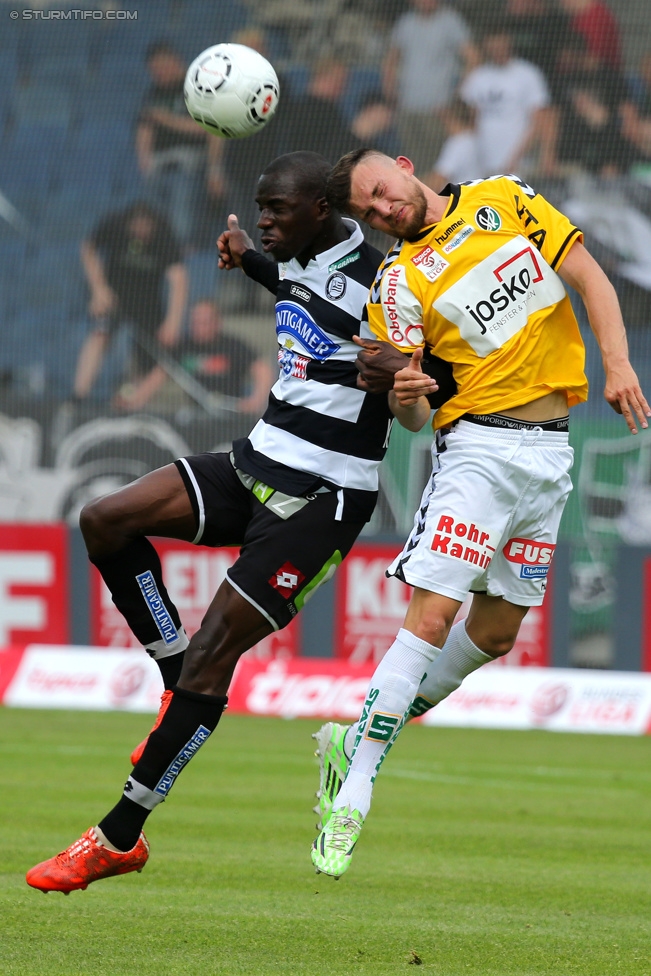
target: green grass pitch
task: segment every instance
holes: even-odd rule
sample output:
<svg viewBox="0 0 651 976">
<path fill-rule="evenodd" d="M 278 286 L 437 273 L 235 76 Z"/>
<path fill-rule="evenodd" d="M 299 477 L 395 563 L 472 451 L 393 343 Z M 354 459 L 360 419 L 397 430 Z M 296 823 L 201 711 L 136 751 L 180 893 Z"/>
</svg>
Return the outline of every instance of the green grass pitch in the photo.
<svg viewBox="0 0 651 976">
<path fill-rule="evenodd" d="M 407 727 L 387 761 L 377 783 L 374 806 L 348 873 L 338 882 L 315 875 L 308 855 L 316 818 L 310 811 L 317 775 L 310 734 L 318 723 L 228 716 L 177 783 L 168 801 L 154 812 L 147 828 L 153 854 L 143 873 L 101 881 L 82 893 L 44 895 L 25 886 L 26 868 L 68 845 L 116 802 L 129 769 L 127 754 L 149 726 L 150 716 L 0 709 L 1 769 L 0 973 L 6 976 L 39 974 L 147 976 L 232 974 L 294 976 L 390 976 L 418 971 L 442 976 L 651 975 L 651 739 Z"/>
</svg>

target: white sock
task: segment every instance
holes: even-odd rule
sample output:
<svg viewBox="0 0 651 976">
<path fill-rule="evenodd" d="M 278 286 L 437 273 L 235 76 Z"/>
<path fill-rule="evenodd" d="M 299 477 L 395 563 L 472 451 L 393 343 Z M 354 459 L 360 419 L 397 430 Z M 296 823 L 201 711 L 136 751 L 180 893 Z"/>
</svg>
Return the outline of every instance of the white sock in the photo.
<svg viewBox="0 0 651 976">
<path fill-rule="evenodd" d="M 370 807 L 373 783 L 380 766 L 404 723 L 408 710 L 420 686 L 425 671 L 441 651 L 402 628 L 372 677 L 356 735 L 351 764 L 343 785 L 333 805 L 333 811 L 345 807 L 359 811 L 365 818 Z"/>
<path fill-rule="evenodd" d="M 495 659 L 479 649 L 468 636 L 464 619 L 452 627 L 440 655 L 428 669 L 418 690 L 412 715 L 422 714 L 444 699 L 460 686 L 464 678 L 487 662 Z M 420 699 L 425 699 L 421 704 Z"/>
<path fill-rule="evenodd" d="M 163 639 L 156 641 L 144 646 L 148 654 L 155 660 L 157 660 L 177 654 L 185 650 L 189 644 L 189 639 L 182 625 L 178 629 L 178 638 L 170 644 L 166 644 Z"/>
<path fill-rule="evenodd" d="M 410 717 L 421 715 L 432 708 L 460 686 L 465 677 L 493 658 L 480 650 L 467 635 L 464 619 L 453 626 L 440 653 L 428 668 L 410 708 Z M 344 741 L 344 751 L 349 760 L 352 755 L 355 740 L 359 731 L 359 723 L 355 723 L 347 730 Z"/>
<path fill-rule="evenodd" d="M 121 851 L 109 842 L 102 830 L 97 825 L 93 829 L 97 840 L 99 844 L 107 849 L 112 852 L 119 853 L 126 853 Z"/>
</svg>

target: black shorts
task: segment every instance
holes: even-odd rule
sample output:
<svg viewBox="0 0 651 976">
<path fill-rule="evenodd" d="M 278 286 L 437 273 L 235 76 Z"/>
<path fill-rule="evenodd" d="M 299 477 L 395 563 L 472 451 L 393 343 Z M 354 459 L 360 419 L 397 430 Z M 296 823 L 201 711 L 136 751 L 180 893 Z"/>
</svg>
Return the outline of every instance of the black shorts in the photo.
<svg viewBox="0 0 651 976">
<path fill-rule="evenodd" d="M 240 546 L 240 556 L 226 574 L 230 584 L 269 621 L 275 630 L 285 627 L 299 611 L 318 586 L 327 581 L 350 550 L 365 523 L 342 522 L 336 519 L 341 502 L 337 492 L 323 489 L 303 496 L 290 496 L 274 490 L 234 467 L 231 455 L 224 453 L 206 453 L 181 459 L 175 462 L 187 489 L 197 523 L 197 533 L 192 543 L 213 547 Z"/>
</svg>

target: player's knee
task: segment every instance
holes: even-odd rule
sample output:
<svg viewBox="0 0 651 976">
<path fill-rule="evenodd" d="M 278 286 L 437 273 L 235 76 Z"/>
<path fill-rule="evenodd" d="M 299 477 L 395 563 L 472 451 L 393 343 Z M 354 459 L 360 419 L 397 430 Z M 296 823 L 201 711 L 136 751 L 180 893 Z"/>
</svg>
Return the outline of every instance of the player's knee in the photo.
<svg viewBox="0 0 651 976">
<path fill-rule="evenodd" d="M 84 506 L 81 511 L 79 519 L 80 528 L 90 555 L 102 555 L 105 551 L 115 551 L 116 541 L 121 540 L 125 532 L 125 528 L 120 511 L 112 500 L 112 496 L 108 495 L 94 500 Z"/>
<path fill-rule="evenodd" d="M 407 627 L 415 633 L 415 635 L 436 647 L 442 647 L 447 637 L 452 621 L 443 613 L 437 610 L 429 610 L 425 609 L 420 615 L 417 628 L 411 627 Z"/>
<path fill-rule="evenodd" d="M 491 635 L 487 635 L 482 642 L 481 650 L 493 657 L 500 657 L 508 653 L 514 646 L 517 634 L 511 635 Z"/>
</svg>

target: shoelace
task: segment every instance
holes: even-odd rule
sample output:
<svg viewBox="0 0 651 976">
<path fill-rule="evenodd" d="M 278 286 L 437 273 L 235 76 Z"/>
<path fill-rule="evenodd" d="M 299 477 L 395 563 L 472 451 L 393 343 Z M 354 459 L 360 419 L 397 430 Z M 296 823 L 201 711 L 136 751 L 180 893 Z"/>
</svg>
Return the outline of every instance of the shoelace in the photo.
<svg viewBox="0 0 651 976">
<path fill-rule="evenodd" d="M 86 837 L 83 837 L 76 841 L 67 849 L 61 852 L 57 856 L 57 860 L 71 860 L 80 855 L 90 850 L 92 845 L 90 839 Z"/>
<path fill-rule="evenodd" d="M 328 839 L 328 846 L 339 851 L 347 850 L 351 841 L 350 833 L 355 830 L 360 826 L 357 820 L 349 816 L 333 814 L 330 821 L 330 836 Z"/>
</svg>

